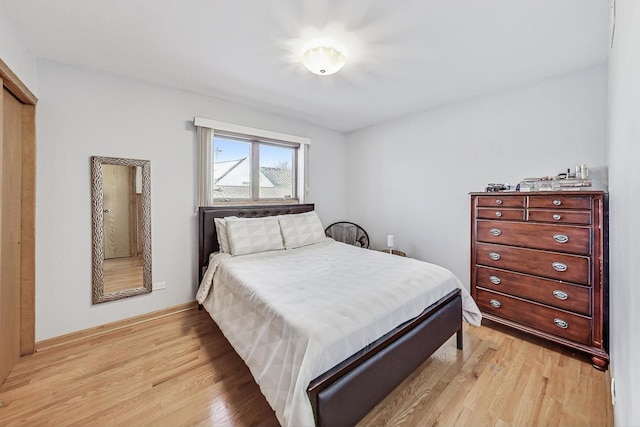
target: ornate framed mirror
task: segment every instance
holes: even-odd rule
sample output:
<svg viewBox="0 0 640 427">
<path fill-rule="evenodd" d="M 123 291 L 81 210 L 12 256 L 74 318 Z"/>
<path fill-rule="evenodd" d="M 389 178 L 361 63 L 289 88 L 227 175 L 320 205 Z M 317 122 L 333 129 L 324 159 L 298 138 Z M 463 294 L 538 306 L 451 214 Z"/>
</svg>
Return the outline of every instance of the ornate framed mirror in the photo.
<svg viewBox="0 0 640 427">
<path fill-rule="evenodd" d="M 151 211 L 150 188 L 150 161 L 92 156 L 91 161 L 92 199 L 92 232 L 93 260 L 92 264 L 93 302 L 95 304 L 152 292 L 151 255 Z"/>
</svg>

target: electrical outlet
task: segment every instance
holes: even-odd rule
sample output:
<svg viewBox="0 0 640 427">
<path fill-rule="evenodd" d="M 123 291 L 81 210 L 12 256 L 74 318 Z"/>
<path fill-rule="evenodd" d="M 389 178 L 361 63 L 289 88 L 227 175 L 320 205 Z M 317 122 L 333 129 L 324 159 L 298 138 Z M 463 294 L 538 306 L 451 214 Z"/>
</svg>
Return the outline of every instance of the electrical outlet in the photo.
<svg viewBox="0 0 640 427">
<path fill-rule="evenodd" d="M 166 282 L 157 282 L 152 284 L 152 290 L 162 290 L 166 288 Z"/>
<path fill-rule="evenodd" d="M 612 405 L 615 405 L 615 378 L 611 378 L 611 395 Z"/>
</svg>

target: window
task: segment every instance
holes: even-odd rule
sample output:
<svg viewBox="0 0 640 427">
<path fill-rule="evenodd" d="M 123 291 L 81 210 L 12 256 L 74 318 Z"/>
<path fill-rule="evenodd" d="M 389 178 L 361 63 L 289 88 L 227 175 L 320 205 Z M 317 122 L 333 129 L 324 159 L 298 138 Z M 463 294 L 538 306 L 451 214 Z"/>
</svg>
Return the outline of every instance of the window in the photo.
<svg viewBox="0 0 640 427">
<path fill-rule="evenodd" d="M 265 144 L 259 144 L 259 173 L 260 177 L 259 194 L 259 199 L 297 199 L 296 188 L 295 182 L 297 177 L 295 165 L 298 148 Z"/>
<path fill-rule="evenodd" d="M 310 141 L 305 138 L 197 118 L 194 121 L 198 130 L 200 174 L 199 206 L 224 203 L 256 203 L 289 201 L 293 203 L 303 203 L 306 189 L 306 169 L 305 165 L 307 149 Z"/>
<path fill-rule="evenodd" d="M 214 134 L 213 141 L 213 201 L 250 200 L 297 200 L 297 190 L 295 185 L 297 176 L 296 163 L 298 146 L 286 144 L 284 145 L 261 141 L 257 139 L 248 141 L 242 139 Z"/>
<path fill-rule="evenodd" d="M 251 198 L 251 143 L 236 141 L 230 139 L 213 137 L 213 199 L 246 199 Z"/>
</svg>

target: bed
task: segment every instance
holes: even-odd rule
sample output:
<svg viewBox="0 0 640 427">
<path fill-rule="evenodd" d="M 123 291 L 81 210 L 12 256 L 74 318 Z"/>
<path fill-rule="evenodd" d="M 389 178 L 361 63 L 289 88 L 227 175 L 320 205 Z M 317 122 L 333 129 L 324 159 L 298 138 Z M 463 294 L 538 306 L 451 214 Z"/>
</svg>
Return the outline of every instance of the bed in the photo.
<svg viewBox="0 0 640 427">
<path fill-rule="evenodd" d="M 242 254 L 221 253 L 214 221 L 218 218 L 279 218 L 280 224 L 314 212 L 314 204 L 240 207 L 206 207 L 199 210 L 199 260 L 201 285 L 197 295 L 198 302 L 207 310 L 236 351 L 244 360 L 282 425 L 354 425 L 455 333 L 458 348 L 462 349 L 462 319 L 479 326 L 480 313 L 468 293 L 448 270 L 418 261 L 351 246 L 328 239 L 291 249 Z M 416 275 L 427 271 L 430 276 L 414 280 L 412 275 L 396 288 L 385 285 L 400 273 Z M 239 221 L 228 220 L 228 224 L 240 227 Z M 361 273 L 363 268 L 373 274 L 369 277 Z M 426 288 L 422 282 L 433 282 L 433 287 Z"/>
</svg>

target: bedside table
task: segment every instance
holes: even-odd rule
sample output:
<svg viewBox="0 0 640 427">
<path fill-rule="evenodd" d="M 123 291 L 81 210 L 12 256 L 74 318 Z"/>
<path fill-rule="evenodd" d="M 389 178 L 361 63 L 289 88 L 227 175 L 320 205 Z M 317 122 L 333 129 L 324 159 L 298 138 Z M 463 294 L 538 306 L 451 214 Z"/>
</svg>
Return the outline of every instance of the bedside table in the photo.
<svg viewBox="0 0 640 427">
<path fill-rule="evenodd" d="M 394 250 L 389 251 L 389 249 L 379 249 L 378 251 L 399 256 L 406 257 L 407 257 L 406 253 L 398 250 L 392 249 Z"/>
</svg>

